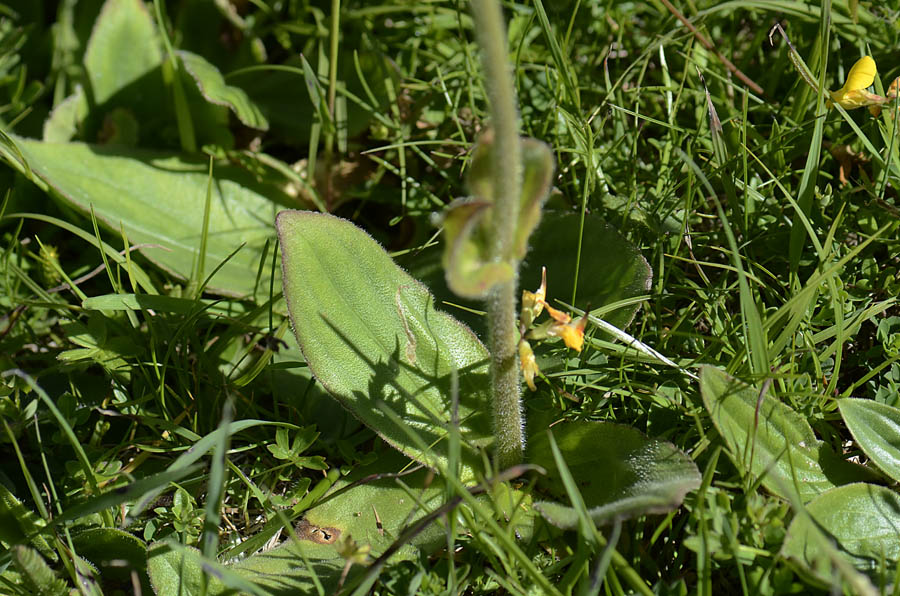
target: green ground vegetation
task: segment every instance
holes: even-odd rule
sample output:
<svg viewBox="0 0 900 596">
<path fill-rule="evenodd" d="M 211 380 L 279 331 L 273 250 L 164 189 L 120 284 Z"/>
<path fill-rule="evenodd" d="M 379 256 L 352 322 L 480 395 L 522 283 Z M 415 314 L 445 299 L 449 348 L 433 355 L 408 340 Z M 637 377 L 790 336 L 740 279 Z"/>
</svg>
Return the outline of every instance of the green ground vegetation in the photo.
<svg viewBox="0 0 900 596">
<path fill-rule="evenodd" d="M 521 134 L 546 143 L 555 163 L 545 210 L 520 270 L 520 286 L 535 291 L 547 266 L 547 302 L 560 316 L 528 336 L 535 392 L 522 385 L 527 440 L 525 463 L 500 469 L 491 461 L 490 380 L 483 303 L 454 296 L 445 280 L 442 250 L 455 220 L 440 217 L 456 198 L 481 195 L 474 148 L 491 121 L 470 3 L 460 0 L 21 1 L 0 2 L 0 551 L 0 594 L 543 594 L 892 594 L 900 592 L 900 239 L 900 141 L 896 87 L 900 5 L 852 0 L 685 0 L 519 0 L 503 2 Z M 873 110 L 857 109 L 831 95 L 865 54 L 874 58 Z M 583 348 L 571 350 L 562 313 L 575 319 L 589 311 Z"/>
</svg>

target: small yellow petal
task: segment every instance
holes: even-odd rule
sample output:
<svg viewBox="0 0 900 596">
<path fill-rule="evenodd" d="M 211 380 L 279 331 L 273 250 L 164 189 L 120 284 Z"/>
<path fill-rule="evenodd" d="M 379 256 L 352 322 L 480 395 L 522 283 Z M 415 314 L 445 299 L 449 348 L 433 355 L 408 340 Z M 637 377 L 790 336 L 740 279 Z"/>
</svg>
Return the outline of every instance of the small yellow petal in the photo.
<svg viewBox="0 0 900 596">
<path fill-rule="evenodd" d="M 570 322 L 571 318 L 568 314 L 554 308 L 545 303 L 544 304 L 547 310 L 549 315 L 560 324 L 566 324 Z"/>
<path fill-rule="evenodd" d="M 519 351 L 520 363 L 524 378 L 530 390 L 535 392 L 536 388 L 534 381 L 534 377 L 539 373 L 539 369 L 536 363 L 536 358 L 529 343 L 524 339 L 519 342 Z"/>
<path fill-rule="evenodd" d="M 541 285 L 535 292 L 523 291 L 521 312 L 520 315 L 520 323 L 526 329 L 530 327 L 533 322 L 541 313 L 544 307 L 546 295 L 546 267 L 542 267 L 542 280 Z"/>
<path fill-rule="evenodd" d="M 867 55 L 862 57 L 851 67 L 842 90 L 847 91 L 859 90 L 864 89 L 872 85 L 877 72 L 875 61 L 872 57 Z"/>
<path fill-rule="evenodd" d="M 566 346 L 579 352 L 582 350 L 584 339 L 584 332 L 587 321 L 587 317 L 583 317 L 575 323 L 558 323 L 553 325 L 549 331 L 549 335 L 557 336 L 563 339 Z"/>
<path fill-rule="evenodd" d="M 889 100 L 879 95 L 861 89 L 842 92 L 832 93 L 832 99 L 844 108 L 848 110 L 866 106 L 880 105 Z"/>
</svg>

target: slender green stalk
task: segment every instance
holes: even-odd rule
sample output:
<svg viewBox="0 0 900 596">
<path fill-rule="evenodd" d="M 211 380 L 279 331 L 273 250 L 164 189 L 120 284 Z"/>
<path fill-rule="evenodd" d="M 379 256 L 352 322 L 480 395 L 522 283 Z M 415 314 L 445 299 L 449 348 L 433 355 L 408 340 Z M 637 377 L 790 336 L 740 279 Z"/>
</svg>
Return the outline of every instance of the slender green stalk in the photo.
<svg viewBox="0 0 900 596">
<path fill-rule="evenodd" d="M 328 111 L 333 122 L 336 126 L 337 122 L 335 109 L 337 85 L 337 74 L 339 42 L 340 22 L 340 10 L 341 4 L 340 0 L 332 0 L 331 7 L 331 18 L 329 56 L 329 82 L 327 104 Z M 336 130 L 332 130 L 326 137 L 325 141 L 326 145 L 326 155 L 330 155 L 332 150 Z"/>
<path fill-rule="evenodd" d="M 485 82 L 489 100 L 494 139 L 494 178 L 493 182 L 495 202 L 492 224 L 492 257 L 496 262 L 514 259 L 511 249 L 517 223 L 521 190 L 521 153 L 514 82 L 508 60 L 507 35 L 499 0 L 471 0 L 477 40 L 481 48 Z M 492 375 L 493 415 L 496 463 L 501 469 L 520 463 L 524 445 L 516 330 L 517 264 L 513 264 L 515 273 L 510 281 L 495 286 L 488 297 L 488 317 Z"/>
</svg>

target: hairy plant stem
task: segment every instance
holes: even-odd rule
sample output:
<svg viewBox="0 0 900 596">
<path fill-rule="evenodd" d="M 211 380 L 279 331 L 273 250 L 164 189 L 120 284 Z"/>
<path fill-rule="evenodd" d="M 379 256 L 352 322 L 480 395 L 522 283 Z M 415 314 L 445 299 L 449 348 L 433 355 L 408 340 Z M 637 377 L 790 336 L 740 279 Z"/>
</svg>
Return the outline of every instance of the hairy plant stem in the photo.
<svg viewBox="0 0 900 596">
<path fill-rule="evenodd" d="M 514 260 L 512 245 L 518 220 L 521 189 L 521 150 L 518 129 L 518 116 L 514 83 L 508 60 L 507 35 L 499 0 L 471 0 L 477 41 L 482 51 L 485 85 L 488 95 L 494 139 L 493 170 L 494 205 L 492 223 L 492 258 L 496 261 Z M 516 329 L 516 313 L 518 274 L 518 263 L 514 262 L 512 279 L 493 288 L 488 298 L 487 308 L 491 362 L 496 466 L 502 469 L 518 464 L 522 458 L 524 444 Z"/>
</svg>

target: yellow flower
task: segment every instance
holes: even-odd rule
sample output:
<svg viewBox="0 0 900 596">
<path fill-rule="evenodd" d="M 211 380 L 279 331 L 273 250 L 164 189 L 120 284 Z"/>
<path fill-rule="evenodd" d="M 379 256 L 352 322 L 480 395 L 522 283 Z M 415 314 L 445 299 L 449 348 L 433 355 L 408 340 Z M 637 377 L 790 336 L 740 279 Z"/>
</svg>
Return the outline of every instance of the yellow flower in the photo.
<svg viewBox="0 0 900 596">
<path fill-rule="evenodd" d="M 523 291 L 522 302 L 522 308 L 520 314 L 520 323 L 522 328 L 526 329 L 530 327 L 535 319 L 541 314 L 544 306 L 546 295 L 546 267 L 542 267 L 542 280 L 541 285 L 535 292 Z"/>
<path fill-rule="evenodd" d="M 848 110 L 864 106 L 879 105 L 888 100 L 883 97 L 865 90 L 873 84 L 877 70 L 875 62 L 871 56 L 864 56 L 853 65 L 849 72 L 845 83 L 841 89 L 830 93 L 831 98 L 827 103 L 829 108 L 836 103 Z"/>
<path fill-rule="evenodd" d="M 582 350 L 587 319 L 586 315 L 573 323 L 570 315 L 549 305 L 546 301 L 546 268 L 542 268 L 542 283 L 535 292 L 523 291 L 520 319 L 520 331 L 522 336 L 518 345 L 518 352 L 521 370 L 528 387 L 533 391 L 537 390 L 533 379 L 540 373 L 531 345 L 525 338 L 539 340 L 550 336 L 562 338 L 566 346 L 579 352 Z M 552 319 L 534 327 L 534 321 L 545 309 Z"/>
<path fill-rule="evenodd" d="M 566 346 L 579 352 L 581 351 L 584 340 L 584 332 L 587 322 L 587 316 L 582 316 L 576 323 L 566 322 L 562 322 L 554 323 L 548 331 L 548 335 L 562 338 Z M 567 314 L 565 318 L 569 318 Z"/>
<path fill-rule="evenodd" d="M 536 386 L 534 382 L 534 377 L 540 372 L 536 363 L 536 359 L 530 345 L 525 339 L 520 340 L 518 348 L 521 368 L 526 382 L 531 391 L 536 391 Z"/>
</svg>

